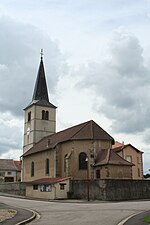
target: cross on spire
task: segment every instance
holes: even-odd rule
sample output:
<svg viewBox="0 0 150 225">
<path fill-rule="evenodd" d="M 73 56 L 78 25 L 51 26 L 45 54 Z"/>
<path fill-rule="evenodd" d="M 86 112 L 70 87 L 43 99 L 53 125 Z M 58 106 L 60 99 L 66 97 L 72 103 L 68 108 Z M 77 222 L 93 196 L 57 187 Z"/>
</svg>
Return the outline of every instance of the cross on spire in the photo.
<svg viewBox="0 0 150 225">
<path fill-rule="evenodd" d="M 41 59 L 43 59 L 43 54 L 44 56 L 43 50 L 42 48 L 40 53 L 41 55 Z"/>
</svg>

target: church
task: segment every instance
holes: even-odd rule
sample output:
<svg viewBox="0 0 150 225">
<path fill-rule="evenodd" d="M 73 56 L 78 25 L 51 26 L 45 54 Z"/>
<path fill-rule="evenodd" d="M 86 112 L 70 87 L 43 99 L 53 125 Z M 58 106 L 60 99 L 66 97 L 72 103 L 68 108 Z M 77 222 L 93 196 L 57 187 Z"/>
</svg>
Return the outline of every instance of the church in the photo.
<svg viewBox="0 0 150 225">
<path fill-rule="evenodd" d="M 112 149 L 112 146 L 115 142 L 114 138 L 95 122 L 91 120 L 81 123 L 58 132 L 56 132 L 56 106 L 50 102 L 48 92 L 43 59 L 43 55 L 41 54 L 40 63 L 31 103 L 27 105 L 25 109 L 24 130 L 24 142 L 22 160 L 22 181 L 27 183 L 27 195 L 35 197 L 40 196 L 40 193 L 46 192 L 45 194 L 45 198 L 49 198 L 49 194 L 47 195 L 50 191 L 53 199 L 61 197 L 66 199 L 66 193 L 69 189 L 69 180 L 98 179 L 132 179 L 132 168 L 134 164 L 121 157 L 117 152 Z M 52 187 L 55 187 L 55 194 L 53 191 Z"/>
</svg>

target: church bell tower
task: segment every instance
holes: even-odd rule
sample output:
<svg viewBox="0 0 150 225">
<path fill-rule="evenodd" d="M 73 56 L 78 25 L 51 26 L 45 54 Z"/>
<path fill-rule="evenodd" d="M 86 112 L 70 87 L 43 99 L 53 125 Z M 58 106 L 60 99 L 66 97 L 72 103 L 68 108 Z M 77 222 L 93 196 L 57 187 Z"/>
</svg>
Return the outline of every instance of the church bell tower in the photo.
<svg viewBox="0 0 150 225">
<path fill-rule="evenodd" d="M 24 139 L 23 154 L 27 151 L 32 147 L 39 141 L 44 137 L 45 137 L 56 132 L 56 106 L 49 102 L 49 99 L 47 86 L 44 68 L 43 59 L 43 50 L 41 50 L 41 58 L 38 72 L 36 81 L 33 95 L 31 103 L 24 109 L 25 113 L 24 126 Z"/>
</svg>

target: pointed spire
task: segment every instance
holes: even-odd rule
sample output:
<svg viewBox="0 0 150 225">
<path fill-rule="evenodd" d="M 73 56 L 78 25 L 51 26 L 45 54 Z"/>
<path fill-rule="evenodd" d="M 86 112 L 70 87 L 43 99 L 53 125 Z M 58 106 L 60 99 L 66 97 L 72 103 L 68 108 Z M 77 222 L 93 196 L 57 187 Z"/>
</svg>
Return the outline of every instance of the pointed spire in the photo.
<svg viewBox="0 0 150 225">
<path fill-rule="evenodd" d="M 33 95 L 32 100 L 32 102 L 23 110 L 25 110 L 29 107 L 34 104 L 42 106 L 47 106 L 53 108 L 57 108 L 56 106 L 49 102 L 49 99 L 47 86 L 45 74 L 43 60 L 43 50 L 42 48 L 40 53 L 41 55 L 41 59 L 38 72 L 36 81 Z"/>
<path fill-rule="evenodd" d="M 43 60 L 43 49 L 41 49 L 41 59 L 40 63 L 37 77 L 35 86 L 33 96 L 32 101 L 35 100 L 47 100 L 45 101 L 49 102 L 48 92 L 47 87 L 45 74 Z"/>
</svg>

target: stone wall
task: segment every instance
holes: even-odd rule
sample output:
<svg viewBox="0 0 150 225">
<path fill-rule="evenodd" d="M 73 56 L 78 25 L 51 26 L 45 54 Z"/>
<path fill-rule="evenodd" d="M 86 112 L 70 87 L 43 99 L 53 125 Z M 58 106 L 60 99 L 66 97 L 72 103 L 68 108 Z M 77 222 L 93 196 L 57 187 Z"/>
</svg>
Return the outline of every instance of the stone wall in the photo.
<svg viewBox="0 0 150 225">
<path fill-rule="evenodd" d="M 74 199 L 88 199 L 88 195 L 90 200 L 100 200 L 117 201 L 124 200 L 145 199 L 150 199 L 150 180 L 120 180 L 108 179 L 102 180 L 96 179 L 98 180 L 71 180 L 70 183 L 70 190 L 68 194 L 68 197 Z M 26 184 L 22 182 L 15 182 L 13 183 L 0 183 L 0 192 L 6 193 L 8 194 L 24 196 L 26 195 Z"/>
<path fill-rule="evenodd" d="M 13 183 L 9 182 L 4 182 L 6 183 L 0 183 L 0 192 L 1 192 L 14 195 L 25 196 L 26 194 L 26 187 L 25 183 L 21 182 L 11 182 Z"/>
<path fill-rule="evenodd" d="M 90 200 L 108 200 L 117 201 L 122 200 L 143 199 L 150 199 L 150 180 L 123 180 L 115 179 L 117 180 L 111 179 L 100 180 L 96 179 L 98 180 L 71 180 L 70 187 L 70 191 L 67 195 L 71 198 L 78 199 L 88 199 L 88 195 Z"/>
</svg>

